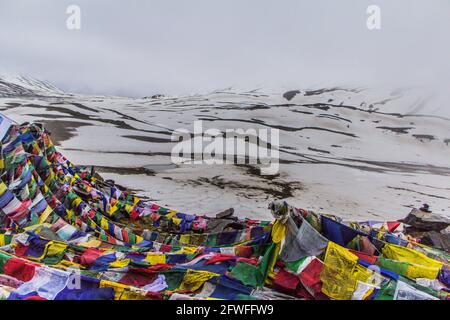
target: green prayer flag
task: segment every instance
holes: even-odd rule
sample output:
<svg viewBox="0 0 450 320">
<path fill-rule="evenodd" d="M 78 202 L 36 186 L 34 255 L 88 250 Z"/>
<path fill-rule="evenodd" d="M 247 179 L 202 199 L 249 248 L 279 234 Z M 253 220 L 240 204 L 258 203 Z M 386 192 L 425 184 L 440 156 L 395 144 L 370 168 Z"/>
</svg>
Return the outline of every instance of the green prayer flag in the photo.
<svg viewBox="0 0 450 320">
<path fill-rule="evenodd" d="M 259 270 L 262 275 L 262 281 L 257 285 L 261 287 L 264 286 L 264 283 L 267 278 L 272 264 L 276 258 L 276 250 L 277 244 L 276 244 L 272 242 L 266 249 L 264 255 L 258 265 Z"/>
<path fill-rule="evenodd" d="M 160 273 L 161 274 L 165 276 L 165 280 L 168 286 L 167 290 L 171 291 L 176 289 L 180 286 L 182 281 L 183 281 L 186 271 L 187 270 L 167 270 Z"/>
<path fill-rule="evenodd" d="M 242 262 L 238 262 L 235 267 L 231 271 L 231 276 L 243 283 L 245 285 L 249 285 L 255 287 L 259 285 L 264 282 L 263 275 L 258 267 L 248 263 Z"/>
<path fill-rule="evenodd" d="M 402 262 L 385 258 L 379 257 L 377 260 L 376 265 L 377 265 L 382 268 L 396 273 L 400 275 L 406 276 L 409 264 L 410 263 L 404 262 Z"/>
<path fill-rule="evenodd" d="M 382 284 L 380 289 L 374 298 L 374 300 L 394 300 L 395 293 L 396 287 L 396 281 L 392 280 L 388 280 L 390 281 L 387 281 Z"/>
<path fill-rule="evenodd" d="M 207 241 L 206 246 L 211 247 L 212 247 L 216 246 L 217 238 L 217 234 L 208 234 L 207 239 Z"/>
<path fill-rule="evenodd" d="M 8 255 L 1 252 L 0 253 L 0 273 L 3 273 L 4 271 L 4 266 L 11 257 L 11 256 Z"/>
<path fill-rule="evenodd" d="M 307 258 L 308 257 L 304 257 L 300 259 L 295 261 L 290 262 L 286 262 L 285 265 L 288 270 L 294 272 L 296 274 L 299 268 L 304 262 Z"/>
</svg>

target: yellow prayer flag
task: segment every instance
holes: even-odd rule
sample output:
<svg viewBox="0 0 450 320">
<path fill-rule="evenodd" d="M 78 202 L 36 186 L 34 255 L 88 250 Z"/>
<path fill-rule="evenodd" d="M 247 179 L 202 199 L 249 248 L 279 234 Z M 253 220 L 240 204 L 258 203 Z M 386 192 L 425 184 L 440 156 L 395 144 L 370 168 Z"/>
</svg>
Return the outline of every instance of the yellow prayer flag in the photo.
<svg viewBox="0 0 450 320">
<path fill-rule="evenodd" d="M 106 218 L 102 217 L 101 222 L 101 228 L 104 230 L 108 230 L 109 227 L 108 222 Z"/>
<path fill-rule="evenodd" d="M 73 210 L 68 210 L 70 209 L 66 210 L 67 214 L 67 220 L 70 221 L 71 221 L 74 213 Z"/>
<path fill-rule="evenodd" d="M 60 254 L 64 252 L 68 246 L 66 243 L 58 242 L 54 241 L 50 241 L 46 246 L 47 250 L 47 256 L 59 255 Z"/>
<path fill-rule="evenodd" d="M 130 259 L 120 259 L 110 263 L 109 266 L 112 268 L 123 268 L 129 265 L 130 261 Z"/>
<path fill-rule="evenodd" d="M 280 220 L 276 220 L 272 228 L 272 241 L 275 243 L 279 243 L 283 240 L 285 239 L 286 231 L 286 224 L 282 223 Z"/>
<path fill-rule="evenodd" d="M 105 280 L 101 280 L 100 283 L 99 287 L 102 288 L 113 288 L 115 295 L 114 300 L 120 300 L 122 295 L 123 294 L 125 290 L 129 289 L 129 286 L 122 284 L 110 281 Z"/>
<path fill-rule="evenodd" d="M 193 254 L 197 252 L 198 248 L 196 247 L 190 247 L 187 246 L 183 247 L 179 250 L 173 253 L 178 254 Z"/>
<path fill-rule="evenodd" d="M 329 240 L 326 252 L 323 269 L 320 275 L 320 278 L 323 283 L 322 292 L 333 299 L 340 300 L 350 300 L 356 288 L 357 282 L 356 278 L 353 276 L 353 272 L 356 266 L 358 258 L 348 250 Z"/>
<path fill-rule="evenodd" d="M 86 269 L 86 267 L 80 264 L 67 260 L 62 260 L 61 262 L 53 266 L 56 268 L 60 267 L 61 268 L 66 269 L 72 267 L 72 268 L 81 269 Z"/>
<path fill-rule="evenodd" d="M 79 197 L 78 197 L 74 199 L 72 203 L 73 208 L 74 207 L 77 207 L 82 201 L 83 200 Z"/>
<path fill-rule="evenodd" d="M 383 256 L 389 259 L 395 260 L 403 262 L 407 262 L 419 265 L 438 267 L 442 267 L 443 263 L 428 257 L 424 254 L 415 250 L 409 248 L 387 243 L 382 250 Z"/>
<path fill-rule="evenodd" d="M 147 300 L 150 299 L 146 296 L 144 291 L 142 290 L 133 290 L 132 286 L 129 290 L 124 290 L 121 295 L 120 298 L 120 300 Z"/>
<path fill-rule="evenodd" d="M 136 235 L 136 244 L 144 240 L 143 237 L 142 237 L 138 235 Z"/>
<path fill-rule="evenodd" d="M 40 224 L 45 222 L 49 216 L 53 211 L 53 210 L 48 204 L 46 208 L 40 216 L 39 218 L 39 222 Z"/>
<path fill-rule="evenodd" d="M 169 210 L 167 214 L 165 216 L 169 218 L 170 217 L 172 217 L 177 214 L 177 211 L 173 210 Z"/>
<path fill-rule="evenodd" d="M 55 241 L 49 241 L 46 245 L 44 249 L 43 254 L 38 258 L 35 260 L 40 260 L 49 257 L 58 255 L 64 252 L 68 246 L 66 243 L 59 242 Z M 34 259 L 30 257 L 30 259 L 32 259 L 33 260 Z"/>
<path fill-rule="evenodd" d="M 179 225 L 181 224 L 182 220 L 183 219 L 177 218 L 172 218 L 173 223 L 178 226 Z"/>
<path fill-rule="evenodd" d="M 140 300 L 147 299 L 143 290 L 126 285 L 110 281 L 105 280 L 101 280 L 100 283 L 100 288 L 110 288 L 114 289 L 115 294 L 114 300 Z"/>
<path fill-rule="evenodd" d="M 4 182 L 0 182 L 0 196 L 1 196 L 6 192 L 8 188 Z"/>
<path fill-rule="evenodd" d="M 47 186 L 51 184 L 51 183 L 54 179 L 55 175 L 53 171 L 50 171 L 50 174 L 45 181 L 45 185 L 47 185 Z"/>
<path fill-rule="evenodd" d="M 109 215 L 113 215 L 114 213 L 118 211 L 118 206 L 116 205 L 112 205 L 114 206 L 110 206 L 109 211 Z"/>
<path fill-rule="evenodd" d="M 96 239 L 92 239 L 84 243 L 78 244 L 81 246 L 89 248 L 95 248 L 99 247 L 102 243 L 100 240 Z"/>
<path fill-rule="evenodd" d="M 182 245 L 189 245 L 190 243 L 191 236 L 188 234 L 182 234 L 180 237 L 179 243 Z"/>
<path fill-rule="evenodd" d="M 413 279 L 421 278 L 425 278 L 433 280 L 437 278 L 439 274 L 441 268 L 437 267 L 430 267 L 418 265 L 414 265 L 412 264 L 407 267 L 406 277 Z"/>
<path fill-rule="evenodd" d="M 179 288 L 180 291 L 188 291 L 193 292 L 199 289 L 204 283 L 212 278 L 219 276 L 220 275 L 212 272 L 200 270 L 196 270 L 188 269 Z"/>
<path fill-rule="evenodd" d="M 151 253 L 148 253 L 146 256 L 145 260 L 151 264 L 151 265 L 162 264 L 166 264 L 166 258 L 165 254 L 161 254 L 159 253 L 155 254 Z"/>
</svg>

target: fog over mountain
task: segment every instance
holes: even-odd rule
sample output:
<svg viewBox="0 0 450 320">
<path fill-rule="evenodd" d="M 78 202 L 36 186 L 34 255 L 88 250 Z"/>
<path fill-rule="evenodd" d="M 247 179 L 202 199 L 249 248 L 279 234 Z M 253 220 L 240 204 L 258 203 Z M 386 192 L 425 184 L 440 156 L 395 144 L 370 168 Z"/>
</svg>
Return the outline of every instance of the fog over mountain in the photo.
<svg viewBox="0 0 450 320">
<path fill-rule="evenodd" d="M 2 0 L 0 4 L 0 71 L 16 74 L 22 74 L 49 81 L 65 91 L 139 97 L 159 93 L 172 95 L 207 92 L 219 88 L 255 88 L 262 87 L 276 89 L 318 88 L 334 85 L 345 85 L 355 87 L 380 86 L 424 86 L 442 95 L 450 82 L 450 44 L 447 40 L 450 27 L 450 2 L 446 0 L 423 1 L 417 0 L 378 1 L 352 0 L 333 1 L 329 0 L 306 1 L 290 0 L 279 1 L 257 0 L 239 1 L 235 0 L 219 1 L 196 0 L 192 1 L 119 1 L 115 0 L 43 1 L 24 1 Z M 67 7 L 76 3 L 81 9 L 81 30 L 66 29 Z M 381 8 L 381 30 L 370 30 L 366 27 L 367 7 L 374 4 Z"/>
<path fill-rule="evenodd" d="M 52 0 L 0 0 L 0 300 L 189 300 L 197 302 L 204 300 L 267 300 L 270 304 L 224 310 L 231 315 L 275 315 L 272 300 L 405 300 L 441 300 L 450 299 L 450 62 L 450 0 Z M 187 303 L 175 310 L 177 315 L 207 316 L 217 312 L 209 307 L 190 307 Z"/>
</svg>

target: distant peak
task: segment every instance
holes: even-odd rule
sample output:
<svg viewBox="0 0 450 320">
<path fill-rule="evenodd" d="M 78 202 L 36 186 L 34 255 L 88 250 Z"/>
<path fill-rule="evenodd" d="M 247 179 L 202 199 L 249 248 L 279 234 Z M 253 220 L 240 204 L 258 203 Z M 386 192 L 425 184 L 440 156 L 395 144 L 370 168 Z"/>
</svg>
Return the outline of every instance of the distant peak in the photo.
<svg viewBox="0 0 450 320">
<path fill-rule="evenodd" d="M 0 96 L 35 96 L 61 95 L 65 93 L 53 85 L 49 82 L 44 80 L 39 80 L 30 76 L 2 73 L 0 73 Z"/>
</svg>

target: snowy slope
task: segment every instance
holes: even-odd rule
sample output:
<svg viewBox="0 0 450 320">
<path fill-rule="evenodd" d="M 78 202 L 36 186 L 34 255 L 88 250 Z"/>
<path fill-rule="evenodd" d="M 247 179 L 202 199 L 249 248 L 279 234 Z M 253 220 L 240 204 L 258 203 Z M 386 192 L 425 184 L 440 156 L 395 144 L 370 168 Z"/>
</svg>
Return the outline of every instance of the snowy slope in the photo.
<svg viewBox="0 0 450 320">
<path fill-rule="evenodd" d="M 25 80 L 4 81 L 3 86 L 7 91 L 0 89 L 0 111 L 18 122 L 41 121 L 49 128 L 62 151 L 76 164 L 96 166 L 106 177 L 169 206 L 188 212 L 212 214 L 228 207 L 234 207 L 239 215 L 269 218 L 267 204 L 274 199 L 286 198 L 295 205 L 349 217 L 385 219 L 402 217 L 413 207 L 427 201 L 436 212 L 450 213 L 450 188 L 448 182 L 450 174 L 450 119 L 440 115 L 439 108 L 425 95 L 412 90 L 364 89 L 334 88 L 311 90 L 241 92 L 234 90 L 217 91 L 209 94 L 180 97 L 161 97 L 153 99 L 137 99 L 67 95 L 44 83 Z M 280 129 L 280 173 L 276 176 L 260 176 L 252 166 L 223 165 L 172 165 L 170 155 L 172 147 L 171 133 L 180 127 L 192 131 L 194 120 L 202 120 L 204 129 L 216 128 L 222 131 L 232 128 Z"/>
<path fill-rule="evenodd" d="M 48 82 L 32 78 L 33 77 L 14 75 L 4 74 L 0 74 L 0 97 L 17 97 L 48 96 L 55 96 L 64 95 L 64 92 L 63 92 Z"/>
</svg>

